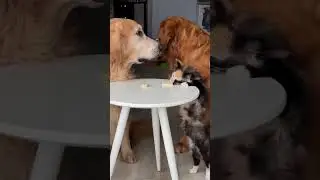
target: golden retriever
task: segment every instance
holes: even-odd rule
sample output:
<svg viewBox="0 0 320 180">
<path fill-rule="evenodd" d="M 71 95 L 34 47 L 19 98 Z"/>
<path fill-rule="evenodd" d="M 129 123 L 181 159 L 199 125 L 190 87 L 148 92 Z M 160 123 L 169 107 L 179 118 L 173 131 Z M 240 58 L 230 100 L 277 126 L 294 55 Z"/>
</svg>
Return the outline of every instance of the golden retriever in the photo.
<svg viewBox="0 0 320 180">
<path fill-rule="evenodd" d="M 210 85 L 210 37 L 208 33 L 200 27 L 191 21 L 183 17 L 175 16 L 171 16 L 161 22 L 158 37 L 160 43 L 164 48 L 162 59 L 168 62 L 169 67 L 172 71 L 175 63 L 175 59 L 180 59 L 186 66 L 190 66 L 195 68 L 201 75 L 204 79 L 208 88 Z"/>
<path fill-rule="evenodd" d="M 209 33 L 200 28 L 200 27 L 191 21 L 183 17 L 175 16 L 171 16 L 161 22 L 158 37 L 160 43 L 164 49 L 163 53 L 161 57 L 164 60 L 168 62 L 170 70 L 173 70 L 176 60 L 177 59 L 181 60 L 185 66 L 190 66 L 196 69 L 201 75 L 208 89 L 208 92 L 210 92 L 210 48 L 211 46 L 210 41 L 210 37 Z M 178 153 L 183 153 L 189 151 L 189 145 L 186 136 L 182 136 L 179 143 L 176 145 L 175 150 Z M 210 109 L 206 114 L 210 116 Z"/>
<path fill-rule="evenodd" d="M 158 41 L 152 39 L 145 35 L 141 26 L 136 22 L 132 20 L 126 19 L 116 18 L 110 19 L 110 81 L 115 81 L 128 80 L 134 78 L 131 68 L 133 64 L 139 64 L 143 62 L 143 60 L 149 60 L 154 59 L 158 57 L 160 52 L 160 46 Z M 123 140 L 121 146 L 121 156 L 124 161 L 128 163 L 134 163 L 137 161 L 134 153 L 131 147 L 129 136 L 130 121 L 128 121 Z M 111 137 L 110 141 L 113 142 L 114 137 L 120 113 L 120 107 L 110 105 L 110 129 Z"/>
</svg>

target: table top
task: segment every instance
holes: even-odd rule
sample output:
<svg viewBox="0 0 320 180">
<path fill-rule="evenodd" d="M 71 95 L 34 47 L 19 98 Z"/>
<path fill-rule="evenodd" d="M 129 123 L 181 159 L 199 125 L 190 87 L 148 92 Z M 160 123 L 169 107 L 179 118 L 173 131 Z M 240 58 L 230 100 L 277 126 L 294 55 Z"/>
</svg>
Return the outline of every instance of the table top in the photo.
<svg viewBox="0 0 320 180">
<path fill-rule="evenodd" d="M 162 87 L 162 83 L 169 82 L 165 79 L 133 79 L 135 80 L 123 81 L 116 81 L 110 83 L 110 104 L 121 106 L 125 106 L 133 108 L 152 108 L 169 107 L 178 106 L 192 101 L 196 99 L 199 95 L 199 90 L 195 87 L 192 86 L 188 87 L 175 86 L 171 87 Z M 147 84 L 151 87 L 145 89 L 140 86 L 143 84 Z"/>
<path fill-rule="evenodd" d="M 286 104 L 286 93 L 283 87 L 276 81 L 270 78 L 254 78 L 247 81 L 245 87 L 239 88 L 239 83 L 234 87 L 226 75 L 211 75 L 212 97 L 212 117 L 211 138 L 219 138 L 253 129 L 270 121 L 277 117 L 283 110 Z"/>
<path fill-rule="evenodd" d="M 90 55 L 88 56 L 80 56 L 63 59 L 59 61 L 37 64 L 22 64 L 5 67 L 0 67 L 0 104 L 1 108 L 0 119 L 0 132 L 10 135 L 27 138 L 32 140 L 41 141 L 40 140 L 78 145 L 93 146 L 105 146 L 109 141 L 109 125 L 107 111 L 109 105 L 108 96 L 108 87 L 106 87 L 106 73 L 108 69 L 108 55 Z"/>
</svg>

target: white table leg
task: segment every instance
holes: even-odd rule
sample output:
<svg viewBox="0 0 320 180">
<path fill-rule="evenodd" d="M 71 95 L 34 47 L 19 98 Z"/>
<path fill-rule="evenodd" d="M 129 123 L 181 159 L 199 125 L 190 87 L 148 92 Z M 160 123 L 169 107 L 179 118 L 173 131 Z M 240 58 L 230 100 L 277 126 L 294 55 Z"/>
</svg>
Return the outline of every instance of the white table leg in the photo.
<svg viewBox="0 0 320 180">
<path fill-rule="evenodd" d="M 164 144 L 168 162 L 170 172 L 172 180 L 178 180 L 179 178 L 177 168 L 176 160 L 175 155 L 172 138 L 170 127 L 168 119 L 167 110 L 166 108 L 158 108 L 162 133 Z"/>
<path fill-rule="evenodd" d="M 110 179 L 112 177 L 115 165 L 119 152 L 123 137 L 129 114 L 130 110 L 130 108 L 128 107 L 122 107 L 118 123 L 112 146 L 110 157 Z"/>
<path fill-rule="evenodd" d="M 155 149 L 156 163 L 157 171 L 159 171 L 161 170 L 160 159 L 160 131 L 159 116 L 157 108 L 152 108 L 152 123 L 153 129 L 154 141 Z"/>
<path fill-rule="evenodd" d="M 60 169 L 60 163 L 62 159 L 64 148 L 63 144 L 44 142 L 40 142 L 38 146 L 38 147 L 33 165 L 32 171 L 31 173 L 30 180 L 57 180 L 59 171 Z"/>
</svg>

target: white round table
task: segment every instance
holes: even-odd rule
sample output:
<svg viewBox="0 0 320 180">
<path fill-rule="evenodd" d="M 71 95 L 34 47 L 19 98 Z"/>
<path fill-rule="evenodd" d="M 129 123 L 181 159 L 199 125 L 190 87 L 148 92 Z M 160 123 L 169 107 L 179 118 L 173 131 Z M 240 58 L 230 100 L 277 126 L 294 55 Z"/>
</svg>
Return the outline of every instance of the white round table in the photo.
<svg viewBox="0 0 320 180">
<path fill-rule="evenodd" d="M 39 142 L 38 148 L 31 175 L 30 180 L 56 180 L 64 147 L 67 145 L 82 146 L 95 146 L 106 147 L 109 141 L 108 117 L 106 110 L 109 104 L 108 99 L 108 90 L 105 85 L 108 59 L 108 55 L 93 55 L 89 56 L 78 56 L 53 62 L 15 65 L 0 68 L 0 104 L 1 108 L 0 119 L 0 132 L 8 135 L 15 136 Z"/>
<path fill-rule="evenodd" d="M 166 88 L 162 87 L 162 83 L 168 80 L 160 79 L 134 79 L 136 80 L 111 82 L 110 85 L 110 104 L 122 107 L 112 147 L 110 158 L 110 177 L 111 179 L 119 151 L 130 110 L 130 108 L 146 108 L 151 109 L 155 149 L 157 170 L 160 171 L 160 125 L 161 129 L 171 177 L 173 180 L 179 180 L 174 150 L 167 112 L 167 107 L 178 106 L 195 100 L 199 95 L 199 90 L 195 87 L 187 87 L 175 86 Z M 140 86 L 147 83 L 150 87 L 145 89 Z"/>
<path fill-rule="evenodd" d="M 213 123 L 211 127 L 211 138 L 215 139 L 246 131 L 251 130 L 272 120 L 280 114 L 286 105 L 286 93 L 283 87 L 278 82 L 271 78 L 255 78 L 249 79 L 243 87 L 239 89 L 239 83 L 234 83 L 225 75 L 211 75 L 211 86 L 213 87 L 211 91 L 212 99 L 212 119 Z"/>
</svg>

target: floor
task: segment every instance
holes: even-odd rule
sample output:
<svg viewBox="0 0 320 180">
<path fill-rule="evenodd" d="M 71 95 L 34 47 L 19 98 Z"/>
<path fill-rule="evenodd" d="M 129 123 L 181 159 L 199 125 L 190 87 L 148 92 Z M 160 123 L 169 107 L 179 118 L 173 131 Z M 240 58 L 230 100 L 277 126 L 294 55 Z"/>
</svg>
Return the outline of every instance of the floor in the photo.
<svg viewBox="0 0 320 180">
<path fill-rule="evenodd" d="M 149 111 L 135 113 L 146 118 L 140 120 L 141 122 L 145 121 L 143 129 L 149 129 L 149 132 L 145 133 L 144 139 L 140 140 L 140 141 L 137 145 L 135 150 L 137 153 L 139 160 L 138 164 L 129 165 L 120 161 L 117 162 L 114 174 L 113 180 L 167 180 L 171 179 L 168 167 L 167 161 L 163 144 L 161 144 L 161 172 L 156 172 L 156 165 L 154 147 L 153 141 L 151 121 L 151 116 Z M 197 174 L 189 174 L 188 171 L 192 166 L 191 154 L 187 153 L 177 155 L 177 164 L 180 177 L 181 180 L 191 180 L 204 179 L 205 168 L 203 163 Z M 173 136 L 174 142 L 178 142 L 180 131 L 178 125 L 178 120 L 176 116 L 177 109 L 173 108 L 168 111 L 170 121 L 171 131 Z"/>
</svg>

